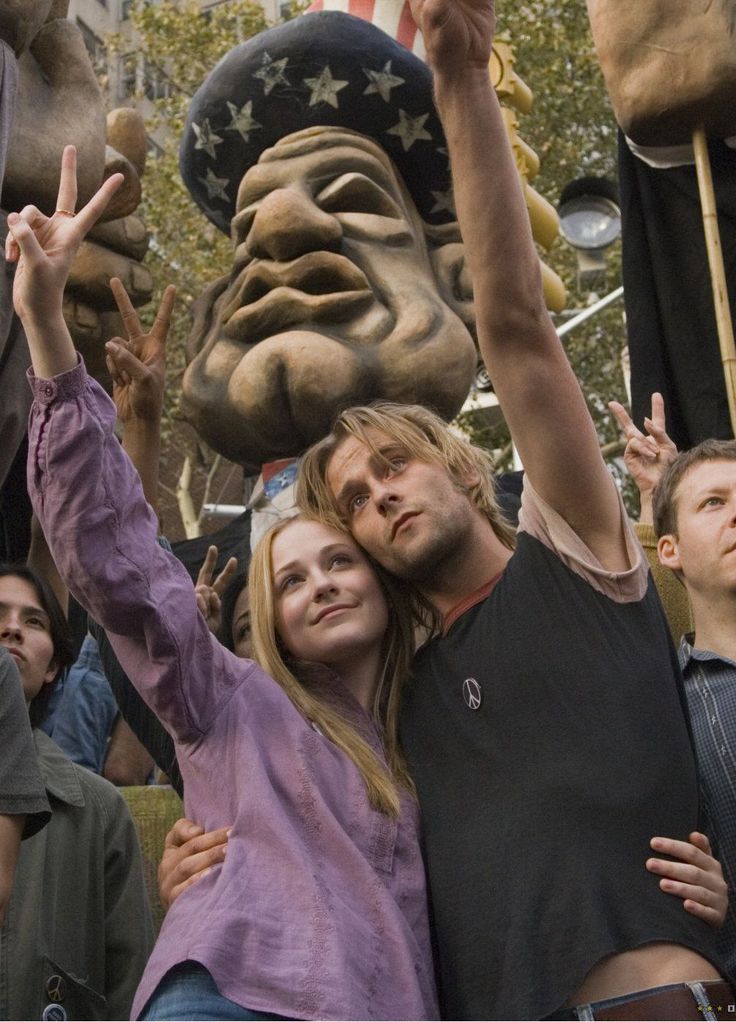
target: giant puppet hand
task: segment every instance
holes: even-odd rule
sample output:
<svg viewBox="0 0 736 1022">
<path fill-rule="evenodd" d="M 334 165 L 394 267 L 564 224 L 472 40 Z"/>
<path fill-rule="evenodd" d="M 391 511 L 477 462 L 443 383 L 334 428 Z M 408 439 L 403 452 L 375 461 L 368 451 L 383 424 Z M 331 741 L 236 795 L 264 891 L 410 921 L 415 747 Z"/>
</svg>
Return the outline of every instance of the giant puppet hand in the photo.
<svg viewBox="0 0 736 1022">
<path fill-rule="evenodd" d="M 3 0 L 0 10 L 0 40 L 6 42 L 17 58 L 25 50 L 36 35 L 41 26 L 47 19 L 52 6 L 52 0 Z"/>
<path fill-rule="evenodd" d="M 56 167 L 65 144 L 77 146 L 79 202 L 85 203 L 104 179 L 120 171 L 124 180 L 100 220 L 81 247 L 70 273 L 63 312 L 76 346 L 82 351 L 91 374 L 104 378 L 102 341 L 121 328 L 107 284 L 112 275 L 121 278 L 136 307 L 150 300 L 153 279 L 142 263 L 148 247 L 148 234 L 142 221 L 132 214 L 140 202 L 142 176 L 145 163 L 146 135 L 142 119 L 136 111 L 126 109 L 111 111 L 106 120 L 101 92 L 79 28 L 66 17 L 69 0 L 8 0 L 0 5 L 0 36 L 18 55 L 17 101 L 10 137 L 2 191 L 2 208 L 7 211 L 31 204 L 47 215 L 54 213 L 57 190 Z"/>
<path fill-rule="evenodd" d="M 67 18 L 68 0 L 3 0 L 0 12 L 0 37 L 12 47 L 18 58 L 17 104 L 12 124 L 2 192 L 2 208 L 9 210 L 31 203 L 47 214 L 53 213 L 57 185 L 56 168 L 64 145 L 74 144 L 78 152 L 78 186 L 80 203 L 87 202 L 104 177 L 118 171 L 124 173 L 125 183 L 104 214 L 104 219 L 114 219 L 131 213 L 140 201 L 139 171 L 120 154 L 106 151 L 106 125 L 103 97 L 79 27 Z"/>
<path fill-rule="evenodd" d="M 76 347 L 83 355 L 89 372 L 106 385 L 104 341 L 112 335 L 121 333 L 124 326 L 109 286 L 110 278 L 119 278 L 133 306 L 141 306 L 150 300 L 153 288 L 152 275 L 143 262 L 148 249 L 148 233 L 144 223 L 135 212 L 141 193 L 141 179 L 144 173 L 147 140 L 143 120 L 138 111 L 123 108 L 114 110 L 107 116 L 107 141 L 105 161 L 105 178 L 116 172 L 123 173 L 123 183 L 111 200 L 100 221 L 92 229 L 81 245 L 71 269 L 64 302 L 64 315 Z"/>
<path fill-rule="evenodd" d="M 18 55 L 18 83 L 17 106 L 11 132 L 2 197 L 3 209 L 19 209 L 30 202 L 49 215 L 53 211 L 56 194 L 58 160 L 65 144 L 74 144 L 80 153 L 79 174 L 79 199 L 85 203 L 99 185 L 105 168 L 105 118 L 102 95 L 79 28 L 66 17 L 68 3 L 64 0 L 42 5 L 36 0 L 10 0 L 10 5 L 2 3 L 5 38 L 15 30 L 14 46 Z M 39 25 L 39 16 L 45 8 L 45 16 Z"/>
</svg>

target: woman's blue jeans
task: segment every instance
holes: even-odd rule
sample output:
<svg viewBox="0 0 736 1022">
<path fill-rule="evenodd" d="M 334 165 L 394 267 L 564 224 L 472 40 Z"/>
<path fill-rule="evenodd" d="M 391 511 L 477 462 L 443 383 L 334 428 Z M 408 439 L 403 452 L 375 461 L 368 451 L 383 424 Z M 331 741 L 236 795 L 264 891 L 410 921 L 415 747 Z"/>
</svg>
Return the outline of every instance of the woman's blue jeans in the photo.
<svg viewBox="0 0 736 1022">
<path fill-rule="evenodd" d="M 187 961 L 169 971 L 159 984 L 139 1018 L 159 1022 L 219 1020 L 226 1022 L 239 1022 L 245 1020 L 281 1020 L 286 1018 L 280 1015 L 251 1011 L 224 997 L 220 994 L 209 971 L 197 962 Z"/>
</svg>

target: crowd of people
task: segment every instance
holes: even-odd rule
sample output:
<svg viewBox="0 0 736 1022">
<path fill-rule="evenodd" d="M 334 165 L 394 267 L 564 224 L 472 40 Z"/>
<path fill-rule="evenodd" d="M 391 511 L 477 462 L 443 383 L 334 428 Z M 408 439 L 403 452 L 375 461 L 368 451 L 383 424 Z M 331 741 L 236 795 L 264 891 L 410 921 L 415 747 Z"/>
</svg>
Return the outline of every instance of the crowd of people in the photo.
<svg viewBox="0 0 736 1022">
<path fill-rule="evenodd" d="M 540 271 L 504 121 L 486 72 L 496 23 L 492 0 L 416 0 L 412 7 L 425 41 L 453 169 L 456 208 L 473 280 L 479 346 L 526 471 L 517 527 L 499 510 L 490 460 L 425 407 L 382 403 L 345 409 L 299 464 L 298 512 L 259 539 L 245 580 L 230 562 L 216 578 L 210 552 L 196 585 L 163 540 L 154 509 L 163 355 L 174 293 L 168 288 L 151 331 L 143 330 L 119 280 L 111 284 L 128 336 L 107 343 L 114 402 L 88 374 L 63 321 L 63 292 L 72 258 L 121 182 L 115 174 L 77 211 L 76 153 L 65 149 L 54 215 L 29 207 L 9 216 L 5 259 L 15 264 L 14 301 L 32 353 L 28 486 L 60 582 L 25 567 L 0 568 L 1 730 L 9 759 L 0 806 L 4 958 L 17 993 L 0 992 L 8 1018 L 276 1019 L 715 1019 L 735 1010 L 736 918 L 727 896 L 736 868 L 736 812 L 733 794 L 736 718 L 731 604 L 736 576 L 736 443 L 711 443 L 677 456 L 657 397 L 643 434 L 617 404 L 630 468 L 642 492 L 642 530 L 652 507 L 659 563 L 682 579 L 695 625 L 676 652 L 644 553 L 603 460 L 585 401 L 544 305 Z M 157 762 L 182 792 L 186 814 L 168 838 L 159 881 L 169 910 L 154 944 L 134 824 L 115 786 L 69 760 L 40 729 L 57 679 L 72 660 L 62 603 L 66 589 L 89 612 L 92 632 L 81 673 L 104 669 L 150 759 L 137 759 L 144 778 Z M 114 708 L 90 765 L 103 770 Z"/>
</svg>

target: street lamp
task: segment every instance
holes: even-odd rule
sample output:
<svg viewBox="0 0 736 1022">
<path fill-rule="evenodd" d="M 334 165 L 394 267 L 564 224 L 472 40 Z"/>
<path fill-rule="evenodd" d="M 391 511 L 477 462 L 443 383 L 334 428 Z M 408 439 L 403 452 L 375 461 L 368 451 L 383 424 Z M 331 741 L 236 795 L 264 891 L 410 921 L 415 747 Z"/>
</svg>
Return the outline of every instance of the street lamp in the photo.
<svg viewBox="0 0 736 1022">
<path fill-rule="evenodd" d="M 578 284 L 587 284 L 606 271 L 605 250 L 620 236 L 621 222 L 617 185 L 605 178 L 595 177 L 583 177 L 568 183 L 562 191 L 558 207 L 561 234 L 576 251 L 578 260 Z"/>
</svg>

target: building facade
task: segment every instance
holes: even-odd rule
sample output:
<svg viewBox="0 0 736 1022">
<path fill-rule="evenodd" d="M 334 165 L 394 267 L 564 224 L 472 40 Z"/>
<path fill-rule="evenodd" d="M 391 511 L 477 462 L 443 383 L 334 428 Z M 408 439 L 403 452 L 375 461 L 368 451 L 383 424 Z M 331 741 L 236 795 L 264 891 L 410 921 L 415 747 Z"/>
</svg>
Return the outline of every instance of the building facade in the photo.
<svg viewBox="0 0 736 1022">
<path fill-rule="evenodd" d="M 154 100 L 163 97 L 170 86 L 164 69 L 157 67 L 144 59 L 138 48 L 135 32 L 128 19 L 133 0 L 69 0 L 68 16 L 80 29 L 94 66 L 101 80 L 106 83 L 108 109 L 123 106 L 139 106 L 145 117 L 148 112 L 147 105 Z M 255 0 L 262 6 L 269 21 L 277 21 L 288 9 L 288 0 Z M 119 34 L 126 42 L 122 52 L 110 52 L 106 41 L 114 34 Z M 205 15 L 214 8 L 229 2 L 229 0 L 198 0 L 199 5 Z"/>
</svg>

